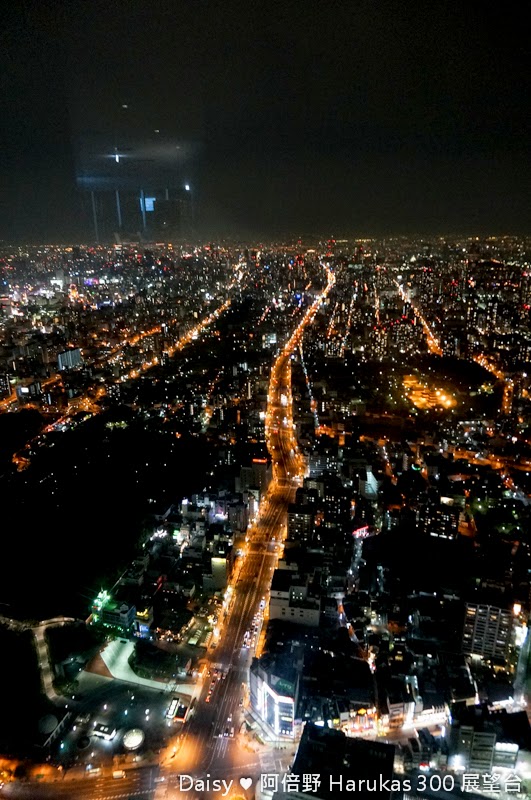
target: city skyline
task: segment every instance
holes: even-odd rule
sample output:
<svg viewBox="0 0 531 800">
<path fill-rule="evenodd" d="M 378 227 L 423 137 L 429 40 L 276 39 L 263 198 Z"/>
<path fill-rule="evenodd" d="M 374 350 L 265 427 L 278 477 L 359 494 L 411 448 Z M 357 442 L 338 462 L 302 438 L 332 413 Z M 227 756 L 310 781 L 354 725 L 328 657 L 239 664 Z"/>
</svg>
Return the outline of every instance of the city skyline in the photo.
<svg viewBox="0 0 531 800">
<path fill-rule="evenodd" d="M 0 681 L 10 686 L 0 736 L 0 794 L 32 800 L 48 798 L 114 798 L 117 792 L 158 800 L 196 791 L 218 800 L 222 789 L 239 785 L 248 800 L 278 800 L 298 788 L 319 800 L 332 800 L 349 790 L 403 800 L 413 788 L 435 800 L 441 786 L 450 800 L 463 790 L 484 798 L 495 784 L 503 800 L 531 786 L 530 664 L 531 574 L 531 237 L 492 237 L 298 240 L 287 244 L 158 243 L 10 246 L 0 248 L 0 493 L 17 530 L 3 538 L 0 642 L 11 658 L 0 661 Z"/>
<path fill-rule="evenodd" d="M 3 698 L 0 732 L 0 797 L 12 800 L 291 800 L 337 800 L 354 791 L 358 800 L 529 799 L 531 794 L 531 66 L 525 7 L 384 0 L 216 2 L 209 0 L 11 0 L 3 13 L 0 46 L 0 494 L 4 516 L 0 572 L 0 682 Z"/>
</svg>

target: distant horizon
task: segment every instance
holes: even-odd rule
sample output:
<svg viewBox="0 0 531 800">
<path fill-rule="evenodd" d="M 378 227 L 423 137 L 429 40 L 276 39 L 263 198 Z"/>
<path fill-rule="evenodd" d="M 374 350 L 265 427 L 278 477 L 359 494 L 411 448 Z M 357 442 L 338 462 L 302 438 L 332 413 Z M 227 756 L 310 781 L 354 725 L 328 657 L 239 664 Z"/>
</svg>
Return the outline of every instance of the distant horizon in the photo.
<svg viewBox="0 0 531 800">
<path fill-rule="evenodd" d="M 195 236 L 183 237 L 149 238 L 142 240 L 125 238 L 120 242 L 111 239 L 97 242 L 90 239 L 24 240 L 14 240 L 0 239 L 0 247 L 35 247 L 42 246 L 65 247 L 112 247 L 122 245 L 138 245 L 142 246 L 172 244 L 180 245 L 221 243 L 238 244 L 263 244 L 279 246 L 283 244 L 297 244 L 297 240 L 301 239 L 310 238 L 323 242 L 333 240 L 337 242 L 346 241 L 375 241 L 408 239 L 412 240 L 435 239 L 440 241 L 484 239 L 507 239 L 531 237 L 531 230 L 527 232 L 505 232 L 501 233 L 485 232 L 459 232 L 447 233 L 423 231 L 414 233 L 394 232 L 377 234 L 361 233 L 352 234 L 342 233 L 315 233 L 271 234 L 250 236 L 234 234 L 218 235 L 199 234 Z"/>
</svg>

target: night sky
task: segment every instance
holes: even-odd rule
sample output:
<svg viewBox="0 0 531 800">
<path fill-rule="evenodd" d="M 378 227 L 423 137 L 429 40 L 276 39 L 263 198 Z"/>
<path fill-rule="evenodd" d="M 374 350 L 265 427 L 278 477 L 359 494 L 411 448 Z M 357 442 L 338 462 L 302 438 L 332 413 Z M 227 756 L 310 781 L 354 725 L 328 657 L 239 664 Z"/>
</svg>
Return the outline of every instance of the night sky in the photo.
<svg viewBox="0 0 531 800">
<path fill-rule="evenodd" d="M 181 143 L 172 171 L 193 185 L 199 231 L 205 235 L 277 236 L 287 234 L 374 235 L 400 233 L 527 233 L 530 219 L 530 64 L 525 5 L 516 3 L 428 2 L 345 1 L 251 2 L 76 0 L 10 0 L 4 2 L 0 49 L 1 70 L 0 237 L 10 242 L 79 239 L 89 236 L 75 184 L 76 168 L 86 133 L 96 132 L 111 150 L 130 139 L 152 146 L 155 139 Z"/>
</svg>

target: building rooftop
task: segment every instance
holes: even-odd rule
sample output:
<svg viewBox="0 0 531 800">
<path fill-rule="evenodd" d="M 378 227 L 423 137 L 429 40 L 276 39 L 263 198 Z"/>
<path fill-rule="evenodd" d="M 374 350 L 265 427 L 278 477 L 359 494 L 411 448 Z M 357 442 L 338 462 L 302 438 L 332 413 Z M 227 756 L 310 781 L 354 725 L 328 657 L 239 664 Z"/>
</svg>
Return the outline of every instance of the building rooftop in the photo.
<svg viewBox="0 0 531 800">
<path fill-rule="evenodd" d="M 388 800 L 392 794 L 380 788 L 380 780 L 391 780 L 393 773 L 394 751 L 393 745 L 347 737 L 340 731 L 318 726 L 309 723 L 305 726 L 293 766 L 292 772 L 297 775 L 320 773 L 321 785 L 317 791 L 309 793 L 326 800 L 345 797 L 346 780 L 353 780 L 357 782 L 355 797 L 359 800 L 368 800 L 376 797 L 380 800 Z M 375 780 L 375 789 L 367 792 L 368 782 L 371 789 Z M 340 778 L 344 779 L 342 788 L 339 783 Z M 364 784 L 357 783 L 365 780 Z"/>
</svg>

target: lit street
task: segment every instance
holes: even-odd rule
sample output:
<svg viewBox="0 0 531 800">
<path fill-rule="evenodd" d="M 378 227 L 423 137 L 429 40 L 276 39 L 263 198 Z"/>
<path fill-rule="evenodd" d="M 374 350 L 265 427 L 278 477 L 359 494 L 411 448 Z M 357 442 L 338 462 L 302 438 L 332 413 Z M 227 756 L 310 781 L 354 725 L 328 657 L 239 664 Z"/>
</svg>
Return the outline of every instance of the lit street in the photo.
<svg viewBox="0 0 531 800">
<path fill-rule="evenodd" d="M 78 778 L 72 776 L 67 773 L 64 779 L 43 783 L 39 785 L 16 782 L 8 784 L 4 787 L 2 796 L 13 798 L 40 798 L 52 800 L 94 800 L 111 800 L 118 797 L 127 798 L 131 797 L 146 798 L 151 798 L 157 785 L 156 780 L 158 773 L 158 767 L 140 767 L 126 770 L 124 778 L 113 778 L 111 774 L 95 774 L 91 777 Z"/>
<path fill-rule="evenodd" d="M 333 273 L 328 272 L 328 283 L 323 293 L 308 310 L 274 363 L 271 372 L 266 430 L 267 440 L 273 463 L 273 479 L 265 498 L 261 501 L 259 516 L 249 532 L 248 552 L 235 579 L 233 599 L 217 647 L 209 651 L 209 675 L 205 676 L 203 692 L 192 719 L 186 726 L 174 759 L 169 754 L 170 766 L 164 766 L 161 774 L 167 779 L 165 789 L 160 788 L 157 797 L 176 797 L 174 773 L 201 776 L 208 772 L 216 778 L 243 773 L 255 778 L 262 770 L 262 762 L 240 730 L 244 721 L 243 704 L 246 700 L 249 666 L 255 649 L 244 647 L 245 633 L 251 630 L 254 616 L 258 613 L 262 599 L 267 603 L 272 574 L 278 559 L 277 542 L 285 537 L 285 517 L 288 503 L 293 502 L 298 478 L 304 474 L 304 466 L 297 452 L 297 443 L 293 433 L 292 404 L 282 398 L 291 398 L 291 377 L 290 356 L 334 281 Z"/>
</svg>

